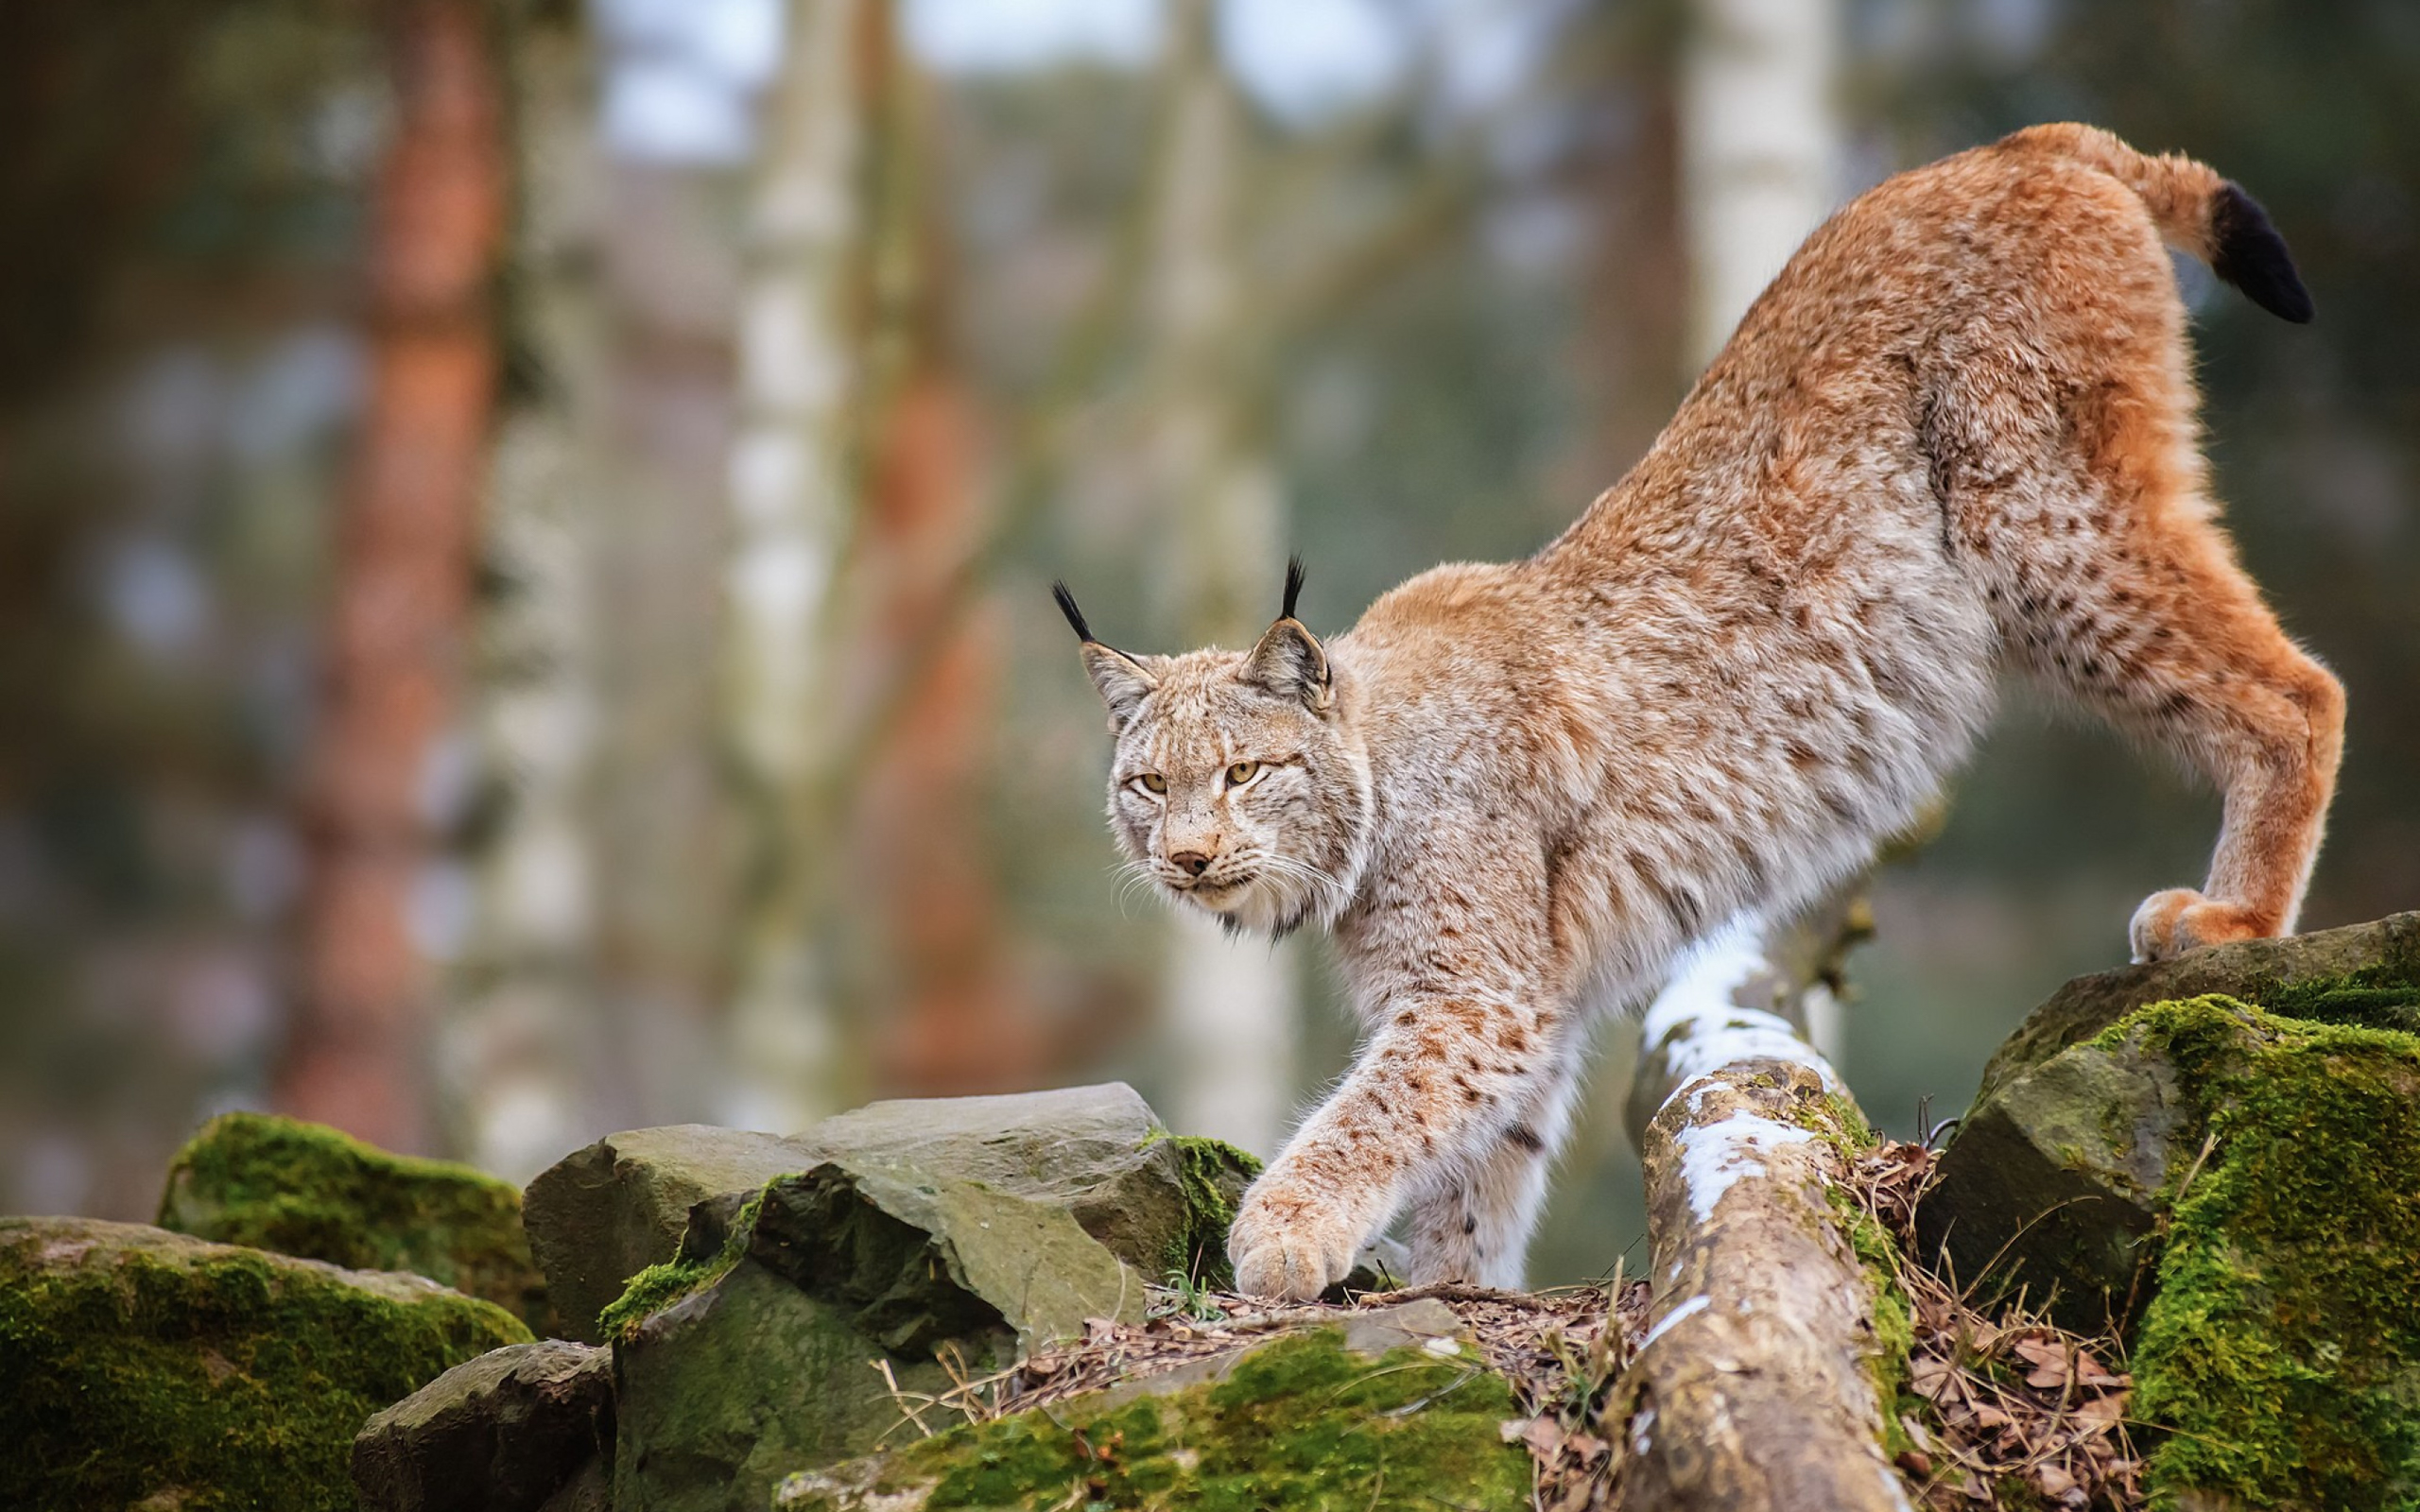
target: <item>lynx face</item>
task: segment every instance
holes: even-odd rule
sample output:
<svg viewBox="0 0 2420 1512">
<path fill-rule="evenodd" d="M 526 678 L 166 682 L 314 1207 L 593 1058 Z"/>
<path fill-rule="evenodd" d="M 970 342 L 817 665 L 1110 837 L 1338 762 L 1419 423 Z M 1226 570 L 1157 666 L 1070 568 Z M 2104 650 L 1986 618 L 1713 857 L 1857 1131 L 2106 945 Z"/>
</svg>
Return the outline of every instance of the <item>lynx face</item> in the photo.
<svg viewBox="0 0 2420 1512">
<path fill-rule="evenodd" d="M 1334 681 L 1324 648 L 1294 614 L 1303 571 L 1299 558 L 1289 565 L 1283 615 L 1249 654 L 1209 649 L 1174 657 L 1132 657 L 1097 641 L 1063 584 L 1053 594 L 1080 640 L 1085 665 L 1108 709 L 1115 745 L 1109 780 L 1108 818 L 1132 871 L 1180 903 L 1202 909 L 1233 931 L 1251 929 L 1280 936 L 1312 919 L 1330 923 L 1353 898 L 1373 827 L 1374 790 L 1366 749 Z"/>
<path fill-rule="evenodd" d="M 1109 780 L 1108 815 L 1112 830 L 1135 870 L 1174 899 L 1218 917 L 1227 927 L 1283 935 L 1311 919 L 1329 919 L 1349 901 L 1372 799 L 1368 766 L 1331 696 L 1318 708 L 1316 691 L 1282 679 L 1273 687 L 1254 676 L 1255 658 L 1234 652 L 1206 651 L 1138 662 L 1104 647 L 1087 646 L 1086 657 L 1111 703 L 1116 741 Z M 1116 697 L 1138 674 L 1150 683 L 1121 709 Z"/>
</svg>

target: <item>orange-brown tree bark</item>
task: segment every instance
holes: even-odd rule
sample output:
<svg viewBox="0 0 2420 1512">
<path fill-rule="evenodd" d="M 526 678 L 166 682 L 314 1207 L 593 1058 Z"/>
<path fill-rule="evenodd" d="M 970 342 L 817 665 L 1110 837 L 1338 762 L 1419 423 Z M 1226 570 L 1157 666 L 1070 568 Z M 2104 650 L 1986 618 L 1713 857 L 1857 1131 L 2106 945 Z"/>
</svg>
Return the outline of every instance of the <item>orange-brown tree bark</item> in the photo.
<svg viewBox="0 0 2420 1512">
<path fill-rule="evenodd" d="M 867 780 L 857 840 L 889 967 L 873 1072 L 883 1091 L 925 1095 L 957 1095 L 1021 1090 L 1039 1084 L 1050 1071 L 1051 1042 L 1010 968 L 983 811 L 1000 668 L 996 617 L 977 609 L 921 674 Z M 890 409 L 872 486 L 869 553 L 880 600 L 871 626 L 894 660 L 940 606 L 957 566 L 979 536 L 967 397 L 952 372 L 928 360 L 908 376 Z"/>
<path fill-rule="evenodd" d="M 871 375 L 885 398 L 873 417 L 866 485 L 864 663 L 885 683 L 907 679 L 895 718 L 869 760 L 852 839 L 882 956 L 872 1072 L 880 1091 L 919 1095 L 959 1095 L 1022 1090 L 1046 1082 L 1053 1069 L 1055 1040 L 1015 978 L 984 816 L 1001 669 L 998 616 L 979 603 L 928 657 L 919 655 L 922 631 L 945 613 L 964 566 L 986 536 L 973 397 L 957 361 L 949 321 L 952 265 L 936 190 L 942 185 L 930 86 L 900 51 L 888 5 L 875 9 L 870 61 L 880 167 L 873 246 L 875 304 Z"/>
<path fill-rule="evenodd" d="M 505 222 L 506 176 L 499 88 L 487 17 L 477 0 L 394 0 L 389 14 L 396 127 L 373 196 L 369 293 L 370 380 L 337 535 L 321 718 L 305 799 L 311 864 L 296 1009 L 275 1089 L 280 1106 L 397 1149 L 426 1143 L 429 983 L 407 920 L 412 891 L 427 856 L 429 821 L 423 796 L 431 750 L 451 718 L 470 605 L 475 509 L 494 400 L 498 358 L 490 294 Z"/>
</svg>

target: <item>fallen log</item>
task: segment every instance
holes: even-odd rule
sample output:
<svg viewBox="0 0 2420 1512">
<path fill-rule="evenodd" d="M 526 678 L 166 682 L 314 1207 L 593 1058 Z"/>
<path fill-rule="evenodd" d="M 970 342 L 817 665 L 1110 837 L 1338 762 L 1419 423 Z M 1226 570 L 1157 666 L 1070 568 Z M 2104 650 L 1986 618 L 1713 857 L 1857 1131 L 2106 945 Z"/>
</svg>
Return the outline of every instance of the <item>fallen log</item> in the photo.
<svg viewBox="0 0 2420 1512">
<path fill-rule="evenodd" d="M 1835 1206 L 1828 1194 L 1846 1178 L 1847 1152 L 1870 1136 L 1842 1081 L 1785 1013 L 1809 978 L 1770 964 L 1756 930 L 1741 927 L 1701 949 L 1650 1009 L 1633 1107 L 1653 1109 L 1641 1131 L 1652 1253 L 1651 1329 L 1606 1413 L 1606 1435 L 1622 1447 L 1614 1504 L 1623 1508 L 1735 1512 L 1905 1512 L 1911 1504 L 1884 1448 L 1888 1349 L 1876 1322 L 1879 1281 L 1860 1261 L 1851 1236 L 1852 1209 Z"/>
</svg>

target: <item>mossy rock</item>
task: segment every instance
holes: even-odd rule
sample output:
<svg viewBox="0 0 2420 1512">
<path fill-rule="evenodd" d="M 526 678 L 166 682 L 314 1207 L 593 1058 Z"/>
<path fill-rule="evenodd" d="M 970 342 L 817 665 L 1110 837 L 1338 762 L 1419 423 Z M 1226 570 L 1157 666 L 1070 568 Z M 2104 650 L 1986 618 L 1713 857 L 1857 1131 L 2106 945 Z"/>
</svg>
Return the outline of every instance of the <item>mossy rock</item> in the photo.
<svg viewBox="0 0 2420 1512">
<path fill-rule="evenodd" d="M 1342 1330 L 1330 1327 L 1286 1338 L 1247 1354 L 1218 1381 L 1123 1400 L 1098 1396 L 937 1435 L 879 1457 L 789 1477 L 774 1499 L 780 1512 L 938 1512 L 942 1509 L 1038 1509 L 1075 1506 L 1229 1512 L 1281 1507 L 1292 1512 L 1370 1512 L 1374 1509 L 1524 1508 L 1530 1504 L 1531 1469 L 1527 1452 L 1504 1441 L 1499 1426 L 1515 1412 L 1508 1386 L 1478 1366 L 1466 1348 L 1449 1355 L 1408 1347 L 1374 1358 L 1349 1348 Z"/>
<path fill-rule="evenodd" d="M 2197 1152 L 2197 1114 L 2168 1063 L 2115 1030 L 2147 1005 L 2220 994 L 2297 1020 L 2420 1032 L 2420 913 L 2404 913 L 2369 923 L 2285 938 L 2245 941 L 2070 981 L 2030 1015 L 1995 1054 L 1917 1217 L 1926 1255 L 1945 1255 L 1962 1282 L 1993 1291 L 2023 1289 L 2067 1326 L 2091 1331 L 2130 1316 L 2149 1296 L 2150 1240 L 2163 1219 L 2167 1188 Z"/>
<path fill-rule="evenodd" d="M 531 1335 L 511 1313 L 409 1274 L 361 1271 L 177 1235 L 155 1228 L 82 1219 L 0 1219 L 0 1422 L 8 1426 L 8 1504 L 32 1508 L 141 1507 L 199 1512 L 344 1512 L 355 1503 L 347 1467 L 354 1436 L 368 1417 L 460 1363 Z"/>
<path fill-rule="evenodd" d="M 2168 1431 L 2147 1435 L 2154 1504 L 2377 1511 L 2420 1507 L 2420 1034 L 2282 1016 L 2221 994 L 2149 1004 L 2000 1079 L 1962 1126 L 1918 1216 L 1927 1243 L 1944 1246 L 1963 1282 L 1988 1293 L 2022 1287 L 2072 1327 L 2127 1326 L 2136 1418 Z M 2286 980 L 2277 995 L 2304 1011 L 2396 1012 L 2378 962 L 2360 976 Z"/>
<path fill-rule="evenodd" d="M 1974 1104 L 1985 1105 L 2003 1082 L 2095 1036 L 2144 1005 L 2213 994 L 2226 995 L 2287 1017 L 2420 1032 L 2420 912 L 2409 912 L 2366 923 L 2283 938 L 2253 940 L 2195 951 L 2167 961 L 2135 966 L 2071 980 L 2033 1011 L 1996 1052 L 1984 1072 Z"/>
<path fill-rule="evenodd" d="M 602 1507 L 613 1453 L 614 1420 L 611 1355 L 602 1349 L 562 1340 L 547 1340 L 499 1349 L 453 1368 L 370 1419 L 352 1446 L 351 1470 L 361 1512 L 555 1512 L 583 1494 Z"/>
<path fill-rule="evenodd" d="M 2367 1512 L 2420 1507 L 2420 1035 L 2284 1019 L 2215 996 L 2144 1008 L 2124 1029 L 2174 1066 L 2190 1108 L 2178 1147 L 2191 1146 L 2131 1360 L 2137 1386 L 2134 1413 L 2170 1431 L 2152 1453 L 2147 1481 L 2156 1500 L 2169 1503 Z"/>
<path fill-rule="evenodd" d="M 2142 1029 L 2133 1019 L 2002 1080 L 1964 1118 L 1918 1211 L 1923 1254 L 1942 1259 L 1946 1272 L 1985 1298 L 2022 1292 L 2066 1326 L 2096 1332 L 2148 1295 L 2150 1247 L 2182 1165 L 2196 1154 L 2186 1126 L 2194 1119 L 2189 1100 L 2168 1058 L 2144 1045 Z"/>
<path fill-rule="evenodd" d="M 829 1160 L 866 1174 L 885 1173 L 909 1180 L 971 1181 L 1063 1209 L 1083 1230 L 1145 1277 L 1157 1280 L 1175 1271 L 1216 1286 L 1229 1281 L 1223 1245 L 1236 1204 L 1259 1167 L 1252 1156 L 1219 1142 L 1171 1135 L 1134 1091 L 1120 1083 L 1012 1095 L 878 1102 L 787 1137 L 692 1125 L 618 1133 L 573 1154 L 533 1180 L 526 1196 L 530 1241 L 570 1335 L 597 1342 L 608 1335 L 596 1316 L 644 1267 L 671 1263 L 697 1205 L 761 1188 L 768 1181 Z"/>
<path fill-rule="evenodd" d="M 462 1164 L 394 1155 L 330 1127 L 277 1116 L 237 1111 L 210 1120 L 179 1152 L 170 1168 L 158 1216 L 159 1226 L 174 1232 L 366 1270 L 408 1271 L 505 1307 L 541 1335 L 555 1331 L 545 1285 L 523 1230 L 521 1193 L 510 1184 Z"/>
<path fill-rule="evenodd" d="M 604 1315 L 614 1331 L 618 1422 L 613 1502 L 621 1512 L 710 1512 L 728 1505 L 761 1506 L 783 1472 L 860 1455 L 900 1426 L 903 1413 L 891 1388 L 932 1394 L 948 1385 L 942 1356 L 963 1370 L 989 1370 L 1048 1340 L 1079 1333 L 1089 1317 L 1141 1320 L 1145 1282 L 1055 1204 L 969 1181 L 824 1164 L 776 1179 L 731 1212 L 703 1202 L 678 1259 L 644 1273 Z"/>
</svg>

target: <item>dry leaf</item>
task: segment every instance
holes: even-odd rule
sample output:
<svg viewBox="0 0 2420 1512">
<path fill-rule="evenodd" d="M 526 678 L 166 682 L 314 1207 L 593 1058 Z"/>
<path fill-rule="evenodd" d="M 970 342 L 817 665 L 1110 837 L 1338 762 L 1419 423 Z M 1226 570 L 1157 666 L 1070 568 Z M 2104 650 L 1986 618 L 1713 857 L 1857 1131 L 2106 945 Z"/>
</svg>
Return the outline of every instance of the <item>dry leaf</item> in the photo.
<svg viewBox="0 0 2420 1512">
<path fill-rule="evenodd" d="M 1521 1438 L 1534 1455 L 1542 1460 L 1550 1458 L 1564 1447 L 1568 1435 L 1563 1425 L 1552 1417 L 1543 1415 L 1530 1420 Z"/>
</svg>

